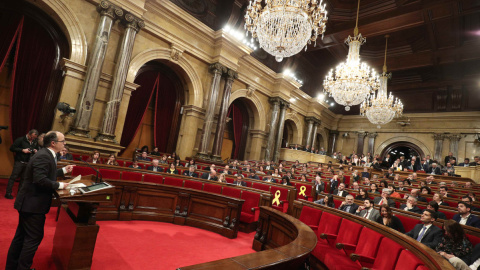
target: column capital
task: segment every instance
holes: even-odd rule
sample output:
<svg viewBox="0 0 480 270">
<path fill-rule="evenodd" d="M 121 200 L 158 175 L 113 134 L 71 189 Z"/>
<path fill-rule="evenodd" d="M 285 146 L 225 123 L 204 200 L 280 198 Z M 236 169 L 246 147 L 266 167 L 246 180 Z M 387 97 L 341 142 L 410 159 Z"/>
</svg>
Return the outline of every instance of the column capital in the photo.
<svg viewBox="0 0 480 270">
<path fill-rule="evenodd" d="M 372 133 L 368 133 L 368 137 L 371 138 L 376 138 L 378 135 L 378 133 L 374 132 Z"/>
<path fill-rule="evenodd" d="M 340 134 L 339 133 L 339 131 L 337 130 L 331 130 L 330 129 L 329 134 L 336 135 Z"/>
<path fill-rule="evenodd" d="M 130 13 L 126 13 L 121 19 L 123 24 L 128 28 L 132 28 L 134 30 L 138 33 L 141 29 L 142 28 L 146 27 L 145 26 L 144 20 L 141 19 Z"/>
<path fill-rule="evenodd" d="M 269 102 L 273 104 L 273 105 L 277 104 L 279 105 L 283 103 L 284 102 L 285 102 L 282 98 L 278 97 L 271 97 L 270 99 L 269 97 Z"/>
<path fill-rule="evenodd" d="M 361 131 L 357 132 L 356 132 L 359 138 L 364 138 L 367 134 L 367 132 Z"/>
<path fill-rule="evenodd" d="M 235 81 L 233 80 L 238 79 L 238 72 L 235 71 L 231 69 L 227 69 L 227 70 L 224 74 L 224 75 L 226 78 L 226 80 Z"/>
<path fill-rule="evenodd" d="M 466 136 L 465 135 L 459 134 L 452 134 L 448 136 L 448 139 L 451 141 L 458 141 L 462 138 Z"/>
<path fill-rule="evenodd" d="M 209 71 L 214 74 L 221 74 L 226 73 L 227 69 L 226 67 L 221 64 L 217 62 L 218 63 L 214 63 L 209 66 Z"/>
<path fill-rule="evenodd" d="M 441 133 L 437 133 L 433 134 L 433 136 L 434 140 L 444 140 L 446 136 L 445 134 Z"/>
<path fill-rule="evenodd" d="M 124 13 L 123 9 L 109 2 L 109 1 L 104 0 L 100 2 L 97 8 L 97 11 L 103 16 L 108 16 L 113 19 L 120 18 L 124 15 Z"/>
<path fill-rule="evenodd" d="M 316 125 L 317 125 L 317 126 L 321 124 L 321 120 L 318 119 L 314 117 L 311 117 L 307 116 L 306 118 L 305 116 L 305 121 L 308 123 L 312 122 L 311 123 Z"/>
</svg>

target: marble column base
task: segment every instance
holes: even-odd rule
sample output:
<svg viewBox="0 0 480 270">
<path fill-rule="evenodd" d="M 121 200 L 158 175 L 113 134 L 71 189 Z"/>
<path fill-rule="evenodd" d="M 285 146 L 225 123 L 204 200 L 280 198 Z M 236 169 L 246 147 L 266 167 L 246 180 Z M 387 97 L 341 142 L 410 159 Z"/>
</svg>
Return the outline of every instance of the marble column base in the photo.
<svg viewBox="0 0 480 270">
<path fill-rule="evenodd" d="M 115 138 L 116 136 L 112 134 L 108 134 L 100 133 L 93 139 L 96 141 L 111 143 L 119 144 L 118 143 L 118 142 Z"/>
<path fill-rule="evenodd" d="M 195 155 L 195 159 L 197 160 L 201 160 L 210 161 L 210 156 L 208 154 L 204 153 L 198 153 Z"/>
<path fill-rule="evenodd" d="M 210 159 L 210 160 L 214 162 L 218 162 L 221 163 L 223 161 L 221 157 L 222 156 L 212 155 Z"/>
<path fill-rule="evenodd" d="M 90 134 L 89 135 L 89 130 L 86 130 L 79 128 L 72 127 L 71 130 L 65 135 L 71 135 L 81 137 L 88 138 L 92 138 Z"/>
</svg>

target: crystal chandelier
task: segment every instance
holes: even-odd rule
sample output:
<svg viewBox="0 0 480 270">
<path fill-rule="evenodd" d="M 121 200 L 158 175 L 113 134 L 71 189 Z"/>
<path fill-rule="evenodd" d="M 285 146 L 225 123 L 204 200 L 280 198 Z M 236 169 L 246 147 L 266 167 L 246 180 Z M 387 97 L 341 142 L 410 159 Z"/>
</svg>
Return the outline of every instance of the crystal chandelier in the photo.
<svg viewBox="0 0 480 270">
<path fill-rule="evenodd" d="M 377 124 L 377 129 L 381 127 L 380 125 L 386 124 L 390 122 L 394 117 L 398 117 L 402 115 L 403 109 L 403 104 L 398 98 L 394 98 L 391 92 L 387 98 L 387 82 L 390 77 L 391 79 L 391 73 L 387 74 L 386 60 L 387 54 L 388 34 L 386 37 L 385 57 L 383 69 L 383 72 L 380 78 L 380 88 L 376 96 L 374 94 L 370 96 L 361 104 L 360 111 L 361 115 L 367 117 L 372 124 Z"/>
<path fill-rule="evenodd" d="M 265 0 L 266 4 L 262 7 L 263 0 L 250 0 L 245 17 L 245 28 L 251 33 L 253 38 L 257 38 L 260 46 L 267 52 L 275 57 L 276 61 L 281 62 L 284 57 L 288 57 L 296 54 L 313 41 L 316 46 L 316 40 L 319 34 L 323 36 L 326 27 L 325 25 L 328 19 L 324 3 L 322 6 L 322 0 Z"/>
<path fill-rule="evenodd" d="M 358 0 L 358 4 L 356 24 L 354 31 L 354 37 L 349 36 L 344 42 L 349 46 L 349 50 L 346 62 L 339 64 L 335 69 L 330 71 L 326 77 L 323 84 L 325 90 L 338 104 L 346 106 L 344 110 L 348 111 L 350 110 L 350 106 L 357 105 L 364 101 L 368 95 L 378 89 L 379 85 L 378 74 L 366 64 L 360 62 L 360 55 L 359 57 L 360 46 L 365 43 L 365 39 L 362 35 L 358 33 L 358 15 L 360 4 L 360 0 Z"/>
</svg>

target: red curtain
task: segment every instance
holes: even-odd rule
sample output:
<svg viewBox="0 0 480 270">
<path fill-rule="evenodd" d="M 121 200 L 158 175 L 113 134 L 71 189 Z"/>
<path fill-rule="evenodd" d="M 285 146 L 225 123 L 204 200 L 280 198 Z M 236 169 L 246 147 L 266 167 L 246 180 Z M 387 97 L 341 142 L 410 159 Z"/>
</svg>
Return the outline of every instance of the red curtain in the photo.
<svg viewBox="0 0 480 270">
<path fill-rule="evenodd" d="M 7 62 L 8 57 L 10 54 L 11 50 L 16 42 L 23 25 L 23 16 L 13 13 L 7 13 L 3 15 L 5 16 L 1 16 L 0 23 L 0 33 L 2 33 L 2 39 L 0 39 L 0 73 Z"/>
<path fill-rule="evenodd" d="M 12 140 L 27 133 L 31 129 L 36 127 L 40 122 L 49 121 L 51 126 L 52 119 L 42 119 L 46 117 L 40 113 L 45 105 L 45 98 L 49 85 L 51 75 L 53 70 L 57 46 L 46 30 L 39 23 L 28 17 L 24 18 L 23 29 L 20 25 L 19 39 L 17 41 L 17 48 L 14 60 L 10 102 L 10 119 L 11 127 Z"/>
<path fill-rule="evenodd" d="M 159 73 L 159 83 L 156 94 L 156 98 L 154 120 L 154 145 L 158 147 L 160 152 L 167 152 L 167 146 L 170 136 L 174 136 L 176 132 L 171 132 L 172 124 L 175 114 L 176 103 L 178 102 L 177 92 L 175 88 L 174 82 L 169 78 L 161 73 Z"/>
<path fill-rule="evenodd" d="M 141 86 L 135 91 L 133 93 L 130 99 L 121 140 L 120 145 L 126 147 L 131 143 L 137 132 L 143 120 L 145 114 L 151 101 L 153 95 L 157 90 L 159 83 L 159 77 L 158 72 L 154 71 L 144 71 L 135 79 L 135 83 Z"/>
<path fill-rule="evenodd" d="M 233 158 L 237 158 L 238 157 L 238 153 L 240 149 L 242 136 L 243 120 L 243 116 L 241 111 L 239 107 L 238 108 L 235 104 L 231 104 L 231 109 L 233 117 L 232 117 L 234 133 L 234 141 L 235 145 Z"/>
</svg>

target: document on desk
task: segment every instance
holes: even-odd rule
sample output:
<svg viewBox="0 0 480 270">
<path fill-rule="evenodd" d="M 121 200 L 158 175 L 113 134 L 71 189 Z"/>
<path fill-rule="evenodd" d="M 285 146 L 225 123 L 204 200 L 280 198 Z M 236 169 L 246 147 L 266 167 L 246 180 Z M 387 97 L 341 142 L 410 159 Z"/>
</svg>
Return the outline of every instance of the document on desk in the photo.
<svg viewBox="0 0 480 270">
<path fill-rule="evenodd" d="M 86 185 L 82 183 L 80 183 L 74 184 L 77 182 L 81 180 L 81 175 L 79 175 L 73 179 L 67 183 L 69 183 L 69 184 L 67 188 L 68 189 L 84 187 L 86 187 Z"/>
</svg>

